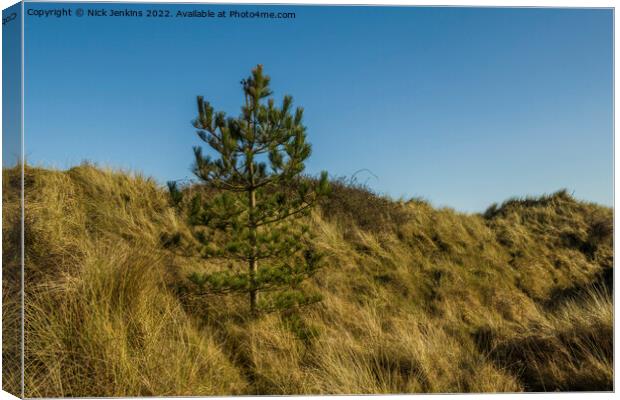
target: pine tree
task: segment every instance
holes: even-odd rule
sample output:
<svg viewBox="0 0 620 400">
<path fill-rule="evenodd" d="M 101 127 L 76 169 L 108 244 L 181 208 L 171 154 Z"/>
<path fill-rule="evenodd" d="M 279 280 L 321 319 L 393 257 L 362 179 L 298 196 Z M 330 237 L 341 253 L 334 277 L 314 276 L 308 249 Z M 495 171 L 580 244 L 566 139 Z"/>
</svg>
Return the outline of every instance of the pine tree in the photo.
<svg viewBox="0 0 620 400">
<path fill-rule="evenodd" d="M 311 155 L 311 146 L 306 141 L 306 128 L 302 123 L 303 109 L 299 107 L 292 111 L 292 97 L 285 95 L 280 108 L 275 105 L 269 85 L 270 79 L 259 64 L 247 79 L 241 81 L 244 97 L 240 116 L 236 118 L 228 117 L 222 112 L 218 112 L 201 96 L 197 97 L 198 117 L 193 123 L 200 139 L 206 143 L 218 157 L 203 154 L 202 147 L 194 147 L 194 173 L 204 187 L 210 189 L 208 196 L 203 192 L 194 194 L 189 206 L 188 217 L 201 257 L 225 259 L 231 262 L 229 270 L 207 273 L 193 273 L 189 279 L 201 288 L 212 293 L 244 292 L 248 294 L 251 313 L 255 315 L 261 310 L 288 309 L 316 302 L 320 297 L 305 290 L 301 284 L 319 268 L 321 255 L 309 246 L 309 230 L 303 219 L 322 196 L 329 191 L 326 171 L 318 181 L 302 176 L 305 161 Z M 182 202 L 182 193 L 172 181 L 168 186 L 174 203 Z M 239 270 L 232 267 L 235 261 L 246 264 L 246 268 Z"/>
</svg>

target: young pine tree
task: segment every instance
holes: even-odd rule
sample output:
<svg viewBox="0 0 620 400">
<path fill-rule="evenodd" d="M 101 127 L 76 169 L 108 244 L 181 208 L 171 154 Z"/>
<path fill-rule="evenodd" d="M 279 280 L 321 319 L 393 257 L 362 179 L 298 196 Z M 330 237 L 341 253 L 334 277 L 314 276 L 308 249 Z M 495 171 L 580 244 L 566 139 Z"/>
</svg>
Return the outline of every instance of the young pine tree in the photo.
<svg viewBox="0 0 620 400">
<path fill-rule="evenodd" d="M 261 310 L 288 309 L 316 302 L 319 297 L 303 288 L 302 282 L 319 268 L 320 255 L 309 247 L 309 231 L 302 219 L 329 189 L 326 172 L 316 181 L 301 177 L 305 162 L 311 153 L 311 146 L 306 141 L 306 127 L 302 124 L 303 108 L 292 109 L 292 98 L 286 95 L 279 107 L 275 105 L 269 85 L 270 79 L 259 64 L 247 79 L 241 81 L 244 98 L 241 114 L 237 118 L 228 117 L 222 112 L 215 112 L 212 106 L 202 96 L 197 97 L 198 117 L 193 123 L 201 140 L 209 145 L 216 157 L 205 155 L 201 147 L 194 147 L 195 162 L 193 171 L 203 185 L 211 190 L 208 196 L 203 192 L 194 195 L 189 204 L 189 220 L 201 257 L 225 259 L 231 261 L 229 270 L 207 273 L 193 273 L 189 279 L 202 289 L 212 293 L 245 292 L 248 296 L 251 313 L 255 315 Z M 174 183 L 169 183 L 172 200 L 178 204 L 182 199 L 181 192 Z M 246 265 L 240 271 L 233 264 Z"/>
</svg>

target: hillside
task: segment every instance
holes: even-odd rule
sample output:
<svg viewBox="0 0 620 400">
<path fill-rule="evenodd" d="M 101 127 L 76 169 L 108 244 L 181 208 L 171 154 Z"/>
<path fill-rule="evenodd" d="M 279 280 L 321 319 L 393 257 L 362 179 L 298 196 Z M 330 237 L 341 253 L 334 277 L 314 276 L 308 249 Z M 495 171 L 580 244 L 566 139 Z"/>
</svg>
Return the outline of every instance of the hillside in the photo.
<svg viewBox="0 0 620 400">
<path fill-rule="evenodd" d="M 306 309 L 299 320 L 271 313 L 255 320 L 248 318 L 244 299 L 196 294 L 186 276 L 197 268 L 217 268 L 207 262 L 174 254 L 162 246 L 162 236 L 187 228 L 169 204 L 167 193 L 149 178 L 82 165 L 64 172 L 26 168 L 26 397 L 97 396 L 443 392 L 496 392 L 613 389 L 612 209 L 578 201 L 563 191 L 542 198 L 511 200 L 480 215 L 465 215 L 449 209 L 436 209 L 424 201 L 395 202 L 341 182 L 310 220 L 316 247 L 326 254 L 326 265 L 310 283 L 324 295 L 324 301 Z M 3 175 L 4 320 L 11 321 L 11 298 L 19 230 L 16 196 L 19 181 L 15 170 L 4 170 Z M 7 363 L 16 358 L 10 342 L 4 342 L 5 379 L 12 380 Z M 15 326 L 5 323 L 5 341 Z"/>
</svg>

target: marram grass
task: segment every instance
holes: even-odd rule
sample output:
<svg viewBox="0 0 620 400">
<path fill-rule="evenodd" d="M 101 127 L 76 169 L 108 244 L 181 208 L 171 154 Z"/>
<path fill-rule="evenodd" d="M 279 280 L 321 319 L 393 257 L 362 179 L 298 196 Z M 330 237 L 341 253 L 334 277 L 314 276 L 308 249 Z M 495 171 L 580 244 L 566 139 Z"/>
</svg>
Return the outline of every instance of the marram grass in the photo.
<svg viewBox="0 0 620 400">
<path fill-rule="evenodd" d="M 465 215 L 449 209 L 435 209 L 422 200 L 390 201 L 360 188 L 335 182 L 329 199 L 309 218 L 316 245 L 326 256 L 326 266 L 309 282 L 325 299 L 294 317 L 273 313 L 250 319 L 245 297 L 197 294 L 186 277 L 193 271 L 227 267 L 177 255 L 162 246 L 162 236 L 189 229 L 170 205 L 166 191 L 146 177 L 83 165 L 64 172 L 26 167 L 26 196 L 25 393 L 27 397 L 267 394 L 314 394 L 498 392 L 613 389 L 613 353 L 611 281 L 613 260 L 611 209 L 575 200 L 564 191 L 537 199 L 516 199 L 491 208 L 483 215 Z M 19 389 L 16 346 L 14 289 L 19 218 L 16 192 L 19 182 L 17 170 L 3 170 L 4 354 L 4 386 Z"/>
</svg>

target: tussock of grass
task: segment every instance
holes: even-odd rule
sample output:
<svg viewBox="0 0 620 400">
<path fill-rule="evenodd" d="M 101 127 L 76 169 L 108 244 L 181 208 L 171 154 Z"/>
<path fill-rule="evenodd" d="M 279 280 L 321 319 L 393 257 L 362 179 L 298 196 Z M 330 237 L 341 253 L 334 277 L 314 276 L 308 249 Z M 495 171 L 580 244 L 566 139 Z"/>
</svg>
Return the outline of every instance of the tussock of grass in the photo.
<svg viewBox="0 0 620 400">
<path fill-rule="evenodd" d="M 487 332 L 486 351 L 490 358 L 505 365 L 510 369 L 521 375 L 526 389 L 536 391 L 582 391 L 613 390 L 613 331 L 611 323 L 613 306 L 610 294 L 604 289 L 590 289 L 585 292 L 580 300 L 570 300 L 556 312 L 528 327 L 523 327 L 503 337 L 492 337 L 493 332 Z"/>
<path fill-rule="evenodd" d="M 528 390 L 609 390 L 613 389 L 611 275 L 613 262 L 611 209 L 576 201 L 564 191 L 537 199 L 511 200 L 480 215 L 463 215 L 448 209 L 436 210 L 424 201 L 397 202 L 376 196 L 366 189 L 337 182 L 330 198 L 310 219 L 316 246 L 326 254 L 326 267 L 309 283 L 324 294 L 323 302 L 292 315 L 269 314 L 257 319 L 249 319 L 244 297 L 201 294 L 186 280 L 189 271 L 222 267 L 191 257 L 180 257 L 161 245 L 163 236 L 188 229 L 170 206 L 165 191 L 148 178 L 84 165 L 64 172 L 27 167 L 26 218 L 26 396 L 105 396 L 254 394 L 466 392 L 508 392 Z M 16 171 L 4 172 L 3 246 L 6 278 L 17 229 L 14 191 Z M 10 294 L 15 282 L 4 279 L 5 292 Z M 2 318 L 9 322 L 12 307 L 4 307 Z M 5 336 L 15 326 L 5 324 Z"/>
</svg>

